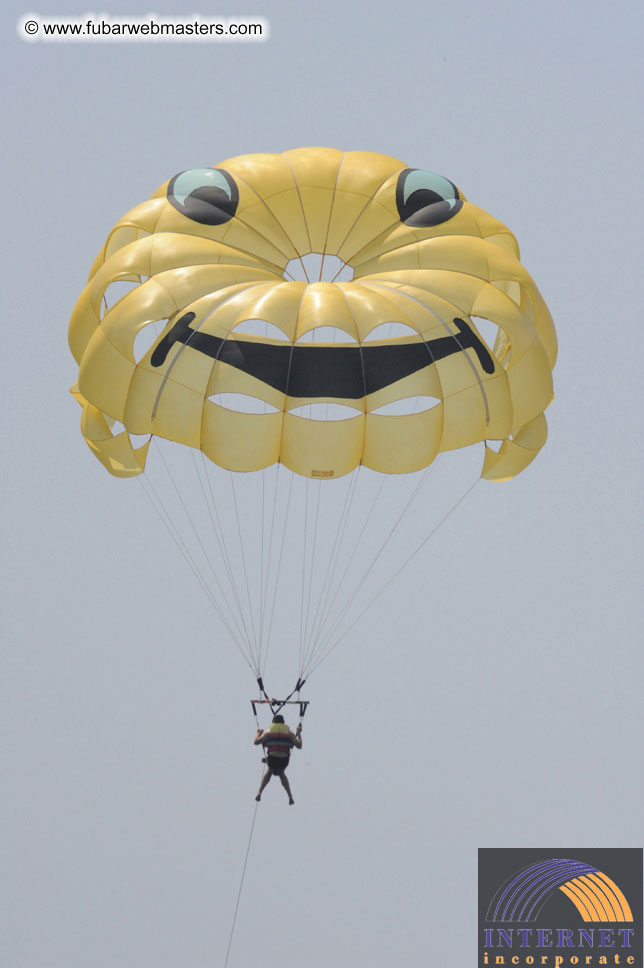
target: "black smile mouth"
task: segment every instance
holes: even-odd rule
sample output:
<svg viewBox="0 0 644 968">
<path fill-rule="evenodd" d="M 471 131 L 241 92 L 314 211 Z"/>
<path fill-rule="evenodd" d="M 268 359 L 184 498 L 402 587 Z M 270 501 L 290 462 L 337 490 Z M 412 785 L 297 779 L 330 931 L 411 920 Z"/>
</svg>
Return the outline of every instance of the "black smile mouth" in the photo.
<svg viewBox="0 0 644 968">
<path fill-rule="evenodd" d="M 491 375 L 495 369 L 494 361 L 488 349 L 466 321 L 460 318 L 453 318 L 457 333 L 417 343 L 349 346 L 281 345 L 245 340 L 224 339 L 190 328 L 196 313 L 189 312 L 182 315 L 153 350 L 150 360 L 152 366 L 159 367 L 164 364 L 173 345 L 179 343 L 248 374 L 288 396 L 299 398 L 325 398 L 358 399 L 384 388 L 442 359 L 469 349 L 473 350 L 483 371 Z"/>
</svg>

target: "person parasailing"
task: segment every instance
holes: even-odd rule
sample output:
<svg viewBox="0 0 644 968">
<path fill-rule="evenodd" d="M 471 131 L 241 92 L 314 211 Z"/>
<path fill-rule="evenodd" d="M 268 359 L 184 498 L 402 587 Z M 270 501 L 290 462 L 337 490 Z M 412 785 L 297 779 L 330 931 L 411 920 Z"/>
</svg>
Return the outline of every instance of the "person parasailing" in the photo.
<svg viewBox="0 0 644 968">
<path fill-rule="evenodd" d="M 272 724 L 268 732 L 259 727 L 254 740 L 254 745 L 262 745 L 266 753 L 265 760 L 267 767 L 255 799 L 259 802 L 263 791 L 274 775 L 278 776 L 289 798 L 289 805 L 293 805 L 294 801 L 289 782 L 285 772 L 290 760 L 290 752 L 293 747 L 302 749 L 302 723 L 297 724 L 296 733 L 292 732 L 280 713 L 273 716 Z"/>
</svg>

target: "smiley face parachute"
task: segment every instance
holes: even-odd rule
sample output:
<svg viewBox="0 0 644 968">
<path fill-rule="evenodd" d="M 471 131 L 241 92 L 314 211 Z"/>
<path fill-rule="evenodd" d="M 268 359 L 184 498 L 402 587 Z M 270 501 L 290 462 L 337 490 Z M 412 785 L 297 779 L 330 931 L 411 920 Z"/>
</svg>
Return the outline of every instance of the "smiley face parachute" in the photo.
<svg viewBox="0 0 644 968">
<path fill-rule="evenodd" d="M 532 461 L 547 439 L 544 411 L 551 401 L 556 339 L 552 318 L 533 280 L 520 263 L 516 239 L 504 225 L 469 202 L 449 179 L 379 154 L 308 147 L 279 154 L 246 155 L 176 175 L 113 226 L 71 317 L 69 342 L 80 371 L 72 392 L 82 406 L 81 428 L 88 446 L 113 476 L 146 479 L 150 442 L 173 441 L 193 462 L 192 482 L 170 478 L 197 552 L 168 515 L 169 502 L 152 483 L 148 494 L 233 638 L 258 677 L 263 674 L 271 640 L 295 640 L 300 682 L 345 636 L 365 606 L 359 600 L 408 508 L 416 501 L 414 533 L 436 530 L 428 515 L 435 502 L 418 498 L 438 455 L 483 444 L 482 478 L 498 481 L 514 477 Z M 393 479 L 410 484 L 401 509 L 382 497 L 385 483 Z M 196 517 L 197 493 L 203 497 L 204 518 Z M 377 520 L 383 532 L 375 538 L 369 530 Z M 168 470 L 168 458 L 160 452 L 158 466 Z"/>
</svg>

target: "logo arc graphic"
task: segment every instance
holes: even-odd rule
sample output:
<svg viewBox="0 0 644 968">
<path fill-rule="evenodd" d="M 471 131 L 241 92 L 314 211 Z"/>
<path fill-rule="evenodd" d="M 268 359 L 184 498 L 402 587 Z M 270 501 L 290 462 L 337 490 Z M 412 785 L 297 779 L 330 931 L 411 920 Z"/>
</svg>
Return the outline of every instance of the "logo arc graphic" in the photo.
<svg viewBox="0 0 644 968">
<path fill-rule="evenodd" d="M 593 865 L 567 858 L 554 858 L 530 865 L 518 871 L 499 887 L 488 908 L 486 922 L 534 922 L 547 901 L 557 890 L 561 890 L 572 902 L 585 922 L 620 922 L 633 920 L 631 909 L 622 891 L 613 881 Z"/>
</svg>

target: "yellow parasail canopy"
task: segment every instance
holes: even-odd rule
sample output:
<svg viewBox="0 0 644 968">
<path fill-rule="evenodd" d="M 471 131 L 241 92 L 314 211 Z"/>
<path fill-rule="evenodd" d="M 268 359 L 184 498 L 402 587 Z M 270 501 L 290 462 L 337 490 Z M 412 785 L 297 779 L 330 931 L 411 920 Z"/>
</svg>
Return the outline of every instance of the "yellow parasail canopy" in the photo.
<svg viewBox="0 0 644 968">
<path fill-rule="evenodd" d="M 201 450 L 212 462 L 233 471 L 255 471 L 279 462 L 304 477 L 339 477 L 360 466 L 396 475 L 427 467 L 440 452 L 488 441 L 482 477 L 494 480 L 511 478 L 528 465 L 546 441 L 545 410 L 553 398 L 552 373 L 557 351 L 552 317 L 532 278 L 522 266 L 515 238 L 504 225 L 468 201 L 449 179 L 376 153 L 306 147 L 281 154 L 251 154 L 176 175 L 116 223 L 96 261 L 70 320 L 69 342 L 80 371 L 72 391 L 83 407 L 82 432 L 90 448 L 113 475 L 134 476 L 144 472 L 148 444 L 135 448 L 129 435 L 155 435 Z M 291 266 L 311 252 L 354 272 L 350 280 L 292 279 Z M 130 282 L 130 291 L 106 310 L 106 292 L 114 282 Z M 313 419 L 318 405 L 331 406 L 347 419 Z M 140 359 L 134 342 L 143 331 L 152 334 Z M 408 400 L 425 401 L 421 408 L 399 406 Z M 260 320 L 269 336 L 251 327 Z M 125 429 L 113 434 L 115 420 Z"/>
</svg>

